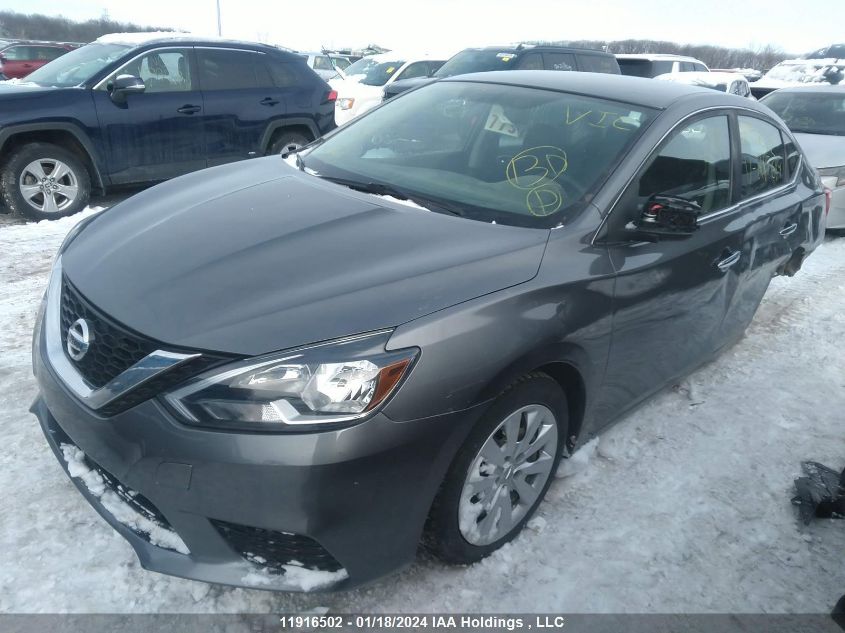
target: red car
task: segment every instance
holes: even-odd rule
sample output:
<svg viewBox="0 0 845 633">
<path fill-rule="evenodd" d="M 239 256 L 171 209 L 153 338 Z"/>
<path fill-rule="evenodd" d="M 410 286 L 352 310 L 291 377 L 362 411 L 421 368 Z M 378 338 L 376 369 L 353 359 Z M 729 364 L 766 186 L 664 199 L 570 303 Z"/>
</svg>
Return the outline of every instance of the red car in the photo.
<svg viewBox="0 0 845 633">
<path fill-rule="evenodd" d="M 72 50 L 74 46 L 66 44 L 34 43 L 14 43 L 6 46 L 0 50 L 0 73 L 8 79 L 15 78 L 22 78 L 49 62 Z"/>
</svg>

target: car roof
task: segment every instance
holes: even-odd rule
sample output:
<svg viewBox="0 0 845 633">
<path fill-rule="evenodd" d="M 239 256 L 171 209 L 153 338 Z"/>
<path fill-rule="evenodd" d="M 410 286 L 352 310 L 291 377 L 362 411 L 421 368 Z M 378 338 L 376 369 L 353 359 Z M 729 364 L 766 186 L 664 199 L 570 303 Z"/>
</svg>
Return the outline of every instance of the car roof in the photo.
<svg viewBox="0 0 845 633">
<path fill-rule="evenodd" d="M 578 72 L 558 72 L 542 70 L 515 70 L 467 74 L 442 79 L 439 81 L 468 81 L 520 86 L 569 92 L 658 109 L 666 109 L 678 100 L 695 95 L 708 100 L 707 106 L 739 106 L 767 112 L 753 101 L 706 88 L 667 81 L 657 81 L 653 79 L 610 74 Z"/>
<path fill-rule="evenodd" d="M 672 54 L 616 54 L 616 59 L 643 60 L 647 61 L 654 60 L 690 61 L 702 63 L 699 59 L 687 56 Z"/>
<path fill-rule="evenodd" d="M 96 39 L 95 43 L 110 44 L 119 44 L 134 47 L 161 44 L 227 44 L 273 51 L 290 52 L 271 45 L 254 42 L 211 36 L 202 36 L 181 32 L 143 32 L 141 33 L 115 33 L 102 36 Z"/>
<path fill-rule="evenodd" d="M 577 53 L 595 54 L 607 56 L 614 56 L 602 50 L 580 47 L 559 45 L 543 44 L 535 45 L 531 44 L 512 45 L 496 46 L 470 47 L 462 50 L 495 51 L 499 51 L 505 53 L 520 53 L 530 51 L 537 51 L 541 52 L 546 51 L 561 51 Z"/>
</svg>

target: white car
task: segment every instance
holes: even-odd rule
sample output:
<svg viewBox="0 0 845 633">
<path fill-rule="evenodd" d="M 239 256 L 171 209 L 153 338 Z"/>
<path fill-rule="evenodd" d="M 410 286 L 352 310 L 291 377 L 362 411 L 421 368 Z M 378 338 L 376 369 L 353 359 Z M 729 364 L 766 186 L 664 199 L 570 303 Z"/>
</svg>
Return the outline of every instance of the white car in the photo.
<svg viewBox="0 0 845 633">
<path fill-rule="evenodd" d="M 669 73 L 657 76 L 657 80 L 664 80 L 710 88 L 715 90 L 753 99 L 748 81 L 743 74 L 727 72 L 683 72 L 681 73 Z"/>
<path fill-rule="evenodd" d="M 830 58 L 822 59 L 796 59 L 786 60 L 776 65 L 759 80 L 753 83 L 751 90 L 755 97 L 760 98 L 780 88 L 810 84 L 825 85 L 837 85 L 845 76 L 845 59 Z"/>
<path fill-rule="evenodd" d="M 406 79 L 429 76 L 441 66 L 449 56 L 445 55 L 440 56 L 425 54 L 403 54 L 395 52 L 389 52 L 362 58 L 348 67 L 344 72 L 344 76 L 332 79 L 329 83 L 338 94 L 335 104 L 335 122 L 339 126 L 380 104 L 383 100 L 384 88 L 398 79 Z"/>
<path fill-rule="evenodd" d="M 346 69 L 350 66 L 350 62 L 345 56 L 333 55 L 321 52 L 299 52 L 298 54 L 307 60 L 307 65 L 311 68 L 322 78 L 327 81 L 339 75 L 338 70 L 342 71 Z"/>
<path fill-rule="evenodd" d="M 782 118 L 794 135 L 811 164 L 817 169 L 824 184 L 832 191 L 830 208 L 827 219 L 827 229 L 845 229 L 845 86 L 816 85 L 780 89 L 760 101 Z"/>
<path fill-rule="evenodd" d="M 652 78 L 669 73 L 700 72 L 708 72 L 709 68 L 701 61 L 695 58 L 671 54 L 617 54 L 615 56 L 620 67 L 621 73 L 625 75 Z"/>
</svg>

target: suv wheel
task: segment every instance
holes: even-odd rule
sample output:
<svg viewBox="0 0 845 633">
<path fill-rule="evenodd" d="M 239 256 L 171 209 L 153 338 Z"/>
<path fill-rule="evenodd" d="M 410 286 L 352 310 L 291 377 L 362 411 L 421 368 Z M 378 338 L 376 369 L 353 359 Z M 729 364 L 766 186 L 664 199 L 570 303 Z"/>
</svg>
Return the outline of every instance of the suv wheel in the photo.
<svg viewBox="0 0 845 633">
<path fill-rule="evenodd" d="M 14 151 L 0 169 L 0 193 L 6 206 L 12 211 L 34 220 L 53 219 L 70 215 L 82 210 L 88 203 L 91 190 L 90 177 L 87 169 L 80 159 L 69 151 L 56 145 L 44 143 L 32 143 L 23 146 Z"/>
<path fill-rule="evenodd" d="M 452 465 L 432 507 L 424 537 L 425 546 L 443 561 L 460 564 L 473 563 L 483 558 L 514 538 L 533 514 L 545 495 L 559 463 L 568 425 L 567 400 L 558 383 L 545 374 L 533 373 L 518 381 L 499 396 L 470 434 Z"/>
<path fill-rule="evenodd" d="M 312 141 L 302 133 L 294 131 L 289 132 L 282 132 L 273 142 L 270 147 L 269 154 L 279 154 L 284 158 L 291 153 L 296 151 Z"/>
</svg>

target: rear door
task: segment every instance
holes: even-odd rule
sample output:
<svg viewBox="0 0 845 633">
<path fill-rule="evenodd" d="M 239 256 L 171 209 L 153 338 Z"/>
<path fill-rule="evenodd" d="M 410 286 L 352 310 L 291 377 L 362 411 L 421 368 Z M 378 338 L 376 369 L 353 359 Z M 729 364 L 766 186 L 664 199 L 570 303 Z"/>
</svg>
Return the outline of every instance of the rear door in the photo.
<svg viewBox="0 0 845 633">
<path fill-rule="evenodd" d="M 737 266 L 741 263 L 743 231 L 736 228 L 736 210 L 731 210 L 731 192 L 732 166 L 729 116 L 725 113 L 689 120 L 681 124 L 661 145 L 620 199 L 608 219 L 608 250 L 617 275 L 614 303 L 613 338 L 608 365 L 604 403 L 611 410 L 623 409 L 700 364 L 722 344 L 721 326 L 738 284 Z M 630 230 L 630 223 L 640 217 L 650 197 L 657 194 L 676 196 L 699 204 L 702 210 L 699 230 L 688 236 L 646 242 Z"/>
<path fill-rule="evenodd" d="M 267 53 L 242 49 L 208 47 L 196 47 L 199 80 L 205 106 L 205 143 L 209 166 L 216 165 L 262 155 L 264 150 L 262 146 L 265 131 L 274 120 L 284 117 L 287 109 L 284 90 L 275 86 L 267 65 Z"/>
<path fill-rule="evenodd" d="M 163 180 L 206 167 L 206 153 L 203 138 L 203 100 L 196 84 L 192 47 L 162 47 L 139 54 L 98 84 L 92 92 L 100 127 L 107 147 L 109 171 L 113 184 L 120 184 Z M 142 93 L 128 95 L 124 101 L 116 102 L 110 96 L 110 86 L 115 77 L 124 74 L 140 77 L 144 81 L 145 89 Z"/>
<path fill-rule="evenodd" d="M 809 214 L 803 213 L 802 200 L 798 192 L 797 172 L 800 163 L 798 151 L 774 124 L 749 112 L 736 117 L 737 147 L 740 157 L 737 167 L 737 200 L 744 231 L 743 262 L 737 300 L 727 316 L 725 325 L 728 335 L 739 336 L 752 320 L 757 306 L 764 295 L 771 279 L 810 235 L 811 231 Z"/>
</svg>

